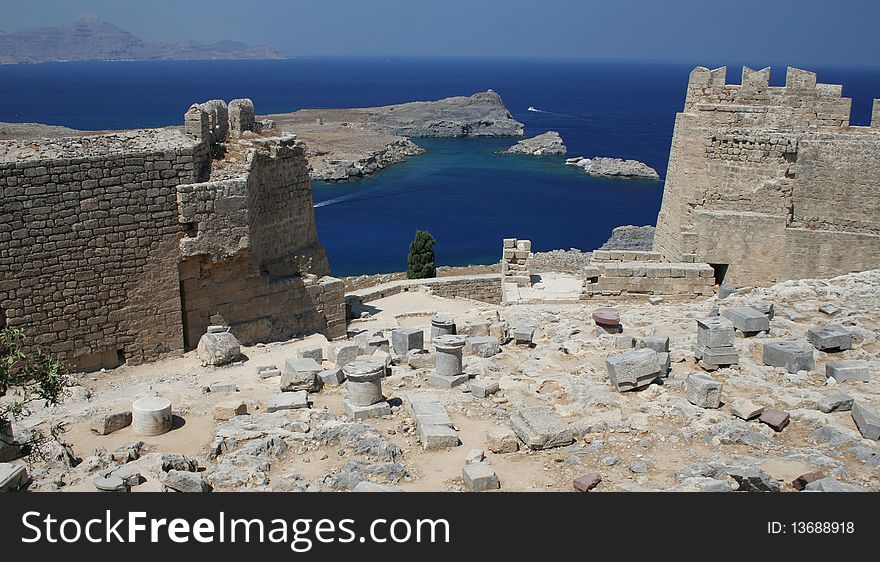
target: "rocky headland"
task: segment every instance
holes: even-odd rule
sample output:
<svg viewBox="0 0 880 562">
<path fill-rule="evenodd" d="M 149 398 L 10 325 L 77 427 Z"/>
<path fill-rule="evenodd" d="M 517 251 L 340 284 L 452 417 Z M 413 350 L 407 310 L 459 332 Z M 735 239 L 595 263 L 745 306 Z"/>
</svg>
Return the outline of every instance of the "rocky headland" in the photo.
<svg viewBox="0 0 880 562">
<path fill-rule="evenodd" d="M 424 151 L 411 141 L 411 137 L 439 137 L 444 138 L 522 136 L 524 126 L 513 118 L 496 91 L 489 90 L 469 96 L 460 96 L 425 102 L 414 102 L 378 107 L 342 109 L 303 109 L 295 112 L 268 116 L 282 132 L 295 134 L 307 144 L 312 179 L 328 181 L 337 181 L 369 175 L 387 166 Z"/>
<path fill-rule="evenodd" d="M 548 132 L 531 137 L 520 141 L 502 152 L 504 154 L 521 154 L 538 156 L 559 155 L 566 155 L 567 149 L 559 133 L 555 131 L 548 131 Z"/>
<path fill-rule="evenodd" d="M 587 173 L 591 175 L 605 177 L 614 177 L 659 180 L 660 178 L 656 170 L 641 162 L 634 160 L 626 160 L 618 158 L 602 157 L 587 158 L 583 157 L 577 157 L 566 160 L 566 165 L 572 165 L 580 167 Z"/>
</svg>

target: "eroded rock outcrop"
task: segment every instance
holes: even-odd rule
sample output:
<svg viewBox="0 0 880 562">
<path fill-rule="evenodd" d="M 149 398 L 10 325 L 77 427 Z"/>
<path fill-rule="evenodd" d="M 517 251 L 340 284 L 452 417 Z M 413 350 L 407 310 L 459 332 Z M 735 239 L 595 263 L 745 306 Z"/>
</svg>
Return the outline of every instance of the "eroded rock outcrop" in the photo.
<svg viewBox="0 0 880 562">
<path fill-rule="evenodd" d="M 587 173 L 594 176 L 660 180 L 658 172 L 646 164 L 635 160 L 626 160 L 618 158 L 604 157 L 585 158 L 585 156 L 567 159 L 566 164 L 581 167 Z"/>
<path fill-rule="evenodd" d="M 520 141 L 502 152 L 504 154 L 522 154 L 538 156 L 559 155 L 566 155 L 567 149 L 559 133 L 555 131 L 549 131 Z"/>
</svg>

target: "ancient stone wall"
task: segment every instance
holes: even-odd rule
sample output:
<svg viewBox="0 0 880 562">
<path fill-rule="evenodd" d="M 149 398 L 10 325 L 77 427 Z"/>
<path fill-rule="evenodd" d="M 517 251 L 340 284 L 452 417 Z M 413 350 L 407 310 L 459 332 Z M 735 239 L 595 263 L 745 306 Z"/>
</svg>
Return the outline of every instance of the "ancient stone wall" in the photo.
<svg viewBox="0 0 880 562">
<path fill-rule="evenodd" d="M 228 325 L 239 341 L 245 344 L 289 339 L 296 336 L 321 333 L 332 339 L 344 336 L 346 328 L 343 281 L 332 277 L 317 277 L 313 275 L 281 277 L 272 277 L 255 268 L 250 251 L 244 250 L 229 260 L 215 262 L 207 255 L 189 257 L 180 262 L 180 279 L 183 296 L 185 339 L 188 348 L 194 347 L 209 324 Z"/>
<path fill-rule="evenodd" d="M 181 229 L 177 213 L 176 188 L 179 183 L 197 181 L 196 171 L 207 154 L 204 147 L 175 131 L 137 131 L 122 134 L 74 139 L 57 139 L 35 147 L 11 141 L 4 142 L 0 158 L 0 185 L 3 194 L 0 228 L 0 304 L 9 325 L 26 329 L 31 343 L 87 369 L 113 366 L 125 361 L 136 364 L 182 348 L 182 325 L 177 277 L 178 239 Z"/>
<path fill-rule="evenodd" d="M 405 292 L 428 289 L 434 295 L 447 298 L 464 298 L 494 304 L 501 304 L 501 274 L 495 273 L 470 275 L 440 277 L 428 279 L 410 279 L 394 281 L 350 292 L 345 297 L 347 305 L 349 309 L 354 305 L 370 302 Z"/>
<path fill-rule="evenodd" d="M 186 113 L 182 129 L 141 130 L 115 134 L 37 141 L 0 141 L 0 179 L 2 214 L 0 225 L 0 322 L 25 329 L 30 342 L 85 370 L 144 362 L 194 346 L 212 318 L 229 325 L 244 344 L 318 332 L 333 338 L 345 335 L 345 312 L 342 281 L 331 278 L 325 253 L 317 238 L 304 147 L 292 138 L 261 138 L 254 133 L 248 138 L 217 144 L 226 137 L 226 105 L 216 100 L 194 106 Z M 240 128 L 247 117 L 239 111 L 235 125 Z M 211 160 L 225 154 L 226 160 Z"/>
<path fill-rule="evenodd" d="M 706 262 L 716 267 L 716 277 L 737 284 L 767 284 L 783 279 L 828 276 L 880 266 L 880 139 L 876 107 L 872 127 L 849 126 L 851 100 L 841 97 L 842 86 L 817 84 L 815 73 L 789 68 L 785 87 L 769 87 L 769 69 L 758 71 L 743 69 L 742 85 L 726 84 L 726 70 L 698 68 L 691 73 L 684 111 L 677 115 L 662 206 L 653 248 L 667 261 Z"/>
</svg>

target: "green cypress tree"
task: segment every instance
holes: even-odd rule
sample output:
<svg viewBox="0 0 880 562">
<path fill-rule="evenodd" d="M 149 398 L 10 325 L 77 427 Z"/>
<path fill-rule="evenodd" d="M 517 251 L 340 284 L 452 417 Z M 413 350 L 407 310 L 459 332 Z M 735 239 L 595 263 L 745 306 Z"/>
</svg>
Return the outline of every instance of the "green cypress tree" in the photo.
<svg viewBox="0 0 880 562">
<path fill-rule="evenodd" d="M 434 248 L 435 240 L 429 232 L 425 231 L 417 231 L 413 241 L 409 246 L 407 278 L 411 279 L 436 278 L 435 255 Z"/>
</svg>

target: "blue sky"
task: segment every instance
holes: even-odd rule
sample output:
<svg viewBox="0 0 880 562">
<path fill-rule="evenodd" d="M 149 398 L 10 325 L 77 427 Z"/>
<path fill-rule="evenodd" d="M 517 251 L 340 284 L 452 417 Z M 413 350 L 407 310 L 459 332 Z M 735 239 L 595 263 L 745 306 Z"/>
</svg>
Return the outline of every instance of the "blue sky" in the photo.
<svg viewBox="0 0 880 562">
<path fill-rule="evenodd" d="M 218 0 L 204 1 L 156 0 L 131 2 L 122 0 L 32 0 L 4 2 L 0 31 L 68 23 L 83 15 L 91 15 L 118 25 L 147 40 L 167 42 L 190 40 L 208 42 L 224 38 L 270 45 L 289 55 L 329 55 L 529 57 L 684 61 L 693 63 L 796 64 L 815 66 L 880 66 L 880 36 L 875 25 L 880 19 L 880 1 L 874 0 L 655 0 L 249 0 Z"/>
</svg>

